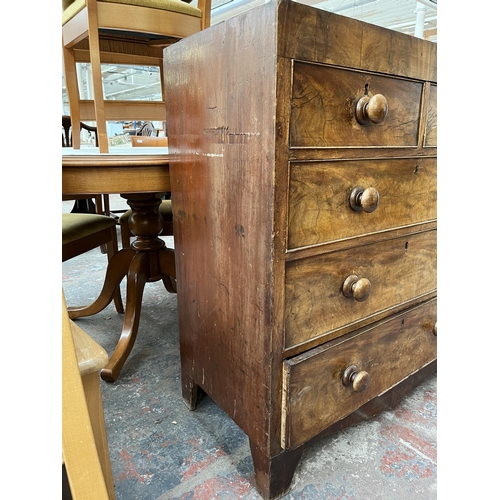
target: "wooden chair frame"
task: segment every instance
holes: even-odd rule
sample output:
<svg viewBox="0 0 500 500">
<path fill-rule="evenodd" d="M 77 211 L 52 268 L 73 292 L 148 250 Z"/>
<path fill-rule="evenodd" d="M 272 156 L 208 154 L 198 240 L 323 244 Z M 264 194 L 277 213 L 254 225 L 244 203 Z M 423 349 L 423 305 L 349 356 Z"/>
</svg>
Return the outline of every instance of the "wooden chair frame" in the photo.
<svg viewBox="0 0 500 500">
<path fill-rule="evenodd" d="M 62 440 L 63 462 L 66 468 L 73 500 L 112 499 L 116 498 L 113 481 L 100 387 L 99 370 L 105 366 L 108 358 L 106 352 L 81 329 L 69 319 L 63 292 L 62 299 L 62 430 Z"/>
<path fill-rule="evenodd" d="M 109 227 L 104 229 L 83 237 L 71 242 L 62 245 L 62 263 L 68 260 L 100 246 L 106 245 L 107 249 L 107 252 L 108 263 L 114 255 L 118 252 L 118 242 L 116 228 L 114 227 Z M 124 313 L 123 301 L 122 301 L 120 289 L 118 288 L 113 295 L 115 307 L 118 313 Z"/>
<path fill-rule="evenodd" d="M 106 121 L 142 119 L 161 121 L 165 119 L 165 97 L 163 89 L 163 48 L 180 39 L 207 28 L 210 24 L 211 0 L 198 0 L 198 9 L 203 13 L 201 18 L 175 12 L 132 5 L 86 0 L 86 7 L 62 26 L 63 57 L 66 83 L 73 129 L 77 129 L 81 120 L 96 120 L 98 141 L 100 152 L 105 153 L 109 152 L 108 138 L 106 132 Z M 103 96 L 101 63 L 150 65 L 160 67 L 163 101 L 105 101 Z M 93 106 L 91 101 L 80 101 L 76 70 L 76 62 L 89 61 L 91 65 L 94 94 Z M 141 41 L 133 34 L 147 34 L 154 39 Z M 81 144 L 78 136 L 73 137 L 73 147 L 78 150 Z M 79 44 L 88 38 L 88 46 Z M 114 32 L 118 37 L 107 36 Z"/>
<path fill-rule="evenodd" d="M 109 195 L 94 194 L 89 197 L 88 195 L 76 195 L 72 196 L 68 195 L 62 195 L 62 201 L 75 200 L 75 204 L 72 210 L 72 213 L 94 213 L 106 215 L 110 216 L 109 207 Z M 73 132 L 72 128 L 71 117 L 66 115 L 62 115 L 62 128 L 64 129 L 64 133 L 62 137 L 62 147 L 72 147 L 72 142 Z M 83 129 L 94 133 L 97 147 L 98 145 L 97 128 L 89 125 L 83 122 L 80 122 L 79 132 Z M 101 246 L 101 250 L 104 254 L 106 251 L 105 246 Z M 95 200 L 95 203 L 91 200 Z"/>
</svg>

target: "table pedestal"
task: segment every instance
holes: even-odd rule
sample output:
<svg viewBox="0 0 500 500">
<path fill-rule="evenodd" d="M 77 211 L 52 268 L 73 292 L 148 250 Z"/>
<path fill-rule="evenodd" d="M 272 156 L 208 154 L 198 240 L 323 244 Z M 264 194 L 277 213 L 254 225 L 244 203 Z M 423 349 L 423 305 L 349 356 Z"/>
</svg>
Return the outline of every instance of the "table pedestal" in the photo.
<svg viewBox="0 0 500 500">
<path fill-rule="evenodd" d="M 163 220 L 158 210 L 161 200 L 165 193 L 122 194 L 133 211 L 129 219 L 130 232 L 137 238 L 131 243 L 131 248 L 124 248 L 112 257 L 109 263 L 102 290 L 98 298 L 89 306 L 67 308 L 71 319 L 93 315 L 103 310 L 112 301 L 114 292 L 120 285 L 123 278 L 127 275 L 127 284 L 125 314 L 122 332 L 119 341 L 106 366 L 101 372 L 101 378 L 107 381 L 114 382 L 119 376 L 121 369 L 133 347 L 138 331 L 144 286 L 148 282 L 153 282 L 162 280 L 167 291 L 175 293 L 176 289 L 175 257 L 174 250 L 166 247 L 165 243 L 159 236 L 163 227 Z"/>
</svg>

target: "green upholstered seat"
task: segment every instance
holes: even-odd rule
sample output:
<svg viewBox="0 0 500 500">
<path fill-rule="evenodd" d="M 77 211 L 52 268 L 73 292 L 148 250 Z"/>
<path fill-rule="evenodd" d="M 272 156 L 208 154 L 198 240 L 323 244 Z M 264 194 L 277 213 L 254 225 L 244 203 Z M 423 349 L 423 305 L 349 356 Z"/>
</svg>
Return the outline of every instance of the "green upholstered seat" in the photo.
<svg viewBox="0 0 500 500">
<path fill-rule="evenodd" d="M 181 0 L 97 0 L 100 2 L 106 2 L 120 4 L 125 4 L 142 7 L 146 7 L 180 13 L 200 18 L 202 17 L 202 11 Z M 63 8 L 62 17 L 62 26 L 66 23 L 84 8 L 86 4 L 85 0 L 75 0 L 71 2 L 67 0 L 63 0 L 62 4 Z"/>
<path fill-rule="evenodd" d="M 116 230 L 116 222 L 114 218 L 103 215 L 94 214 L 62 213 L 62 261 L 64 262 L 95 248 L 102 245 L 106 245 L 108 261 L 118 252 L 118 248 Z M 113 298 L 117 312 L 123 313 L 124 310 L 119 287 L 113 292 Z"/>
<path fill-rule="evenodd" d="M 110 227 L 116 226 L 116 220 L 108 216 L 93 214 L 82 214 L 70 213 L 68 214 L 62 214 L 62 243 L 63 245 L 80 239 Z"/>
</svg>

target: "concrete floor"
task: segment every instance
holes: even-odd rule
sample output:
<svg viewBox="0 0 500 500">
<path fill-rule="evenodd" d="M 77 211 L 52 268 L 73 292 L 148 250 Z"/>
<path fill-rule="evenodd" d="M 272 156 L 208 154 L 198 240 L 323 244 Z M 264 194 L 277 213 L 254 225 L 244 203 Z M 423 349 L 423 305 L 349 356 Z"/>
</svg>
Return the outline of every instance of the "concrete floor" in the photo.
<svg viewBox="0 0 500 500">
<path fill-rule="evenodd" d="M 113 384 L 101 382 L 117 500 L 205 500 L 260 499 L 254 484 L 252 460 L 247 437 L 214 402 L 206 396 L 195 411 L 189 411 L 183 403 L 181 394 L 176 295 L 167 293 L 161 282 L 146 284 L 138 338 L 117 382 Z M 375 418 L 320 441 L 306 449 L 296 470 L 290 490 L 283 498 L 289 500 L 324 499 L 341 500 L 432 500 L 437 498 L 437 414 L 436 377 L 432 376 L 398 405 Z M 68 305 L 83 305 L 91 302 L 99 294 L 108 259 L 97 249 L 62 264 L 62 279 Z M 122 318 L 111 305 L 97 315 L 76 321 L 111 354 L 120 334 Z M 118 197 L 111 197 L 111 207 L 117 209 L 125 202 Z M 63 202 L 63 211 L 70 211 L 71 203 Z M 165 238 L 169 247 L 173 245 L 173 238 Z"/>
</svg>

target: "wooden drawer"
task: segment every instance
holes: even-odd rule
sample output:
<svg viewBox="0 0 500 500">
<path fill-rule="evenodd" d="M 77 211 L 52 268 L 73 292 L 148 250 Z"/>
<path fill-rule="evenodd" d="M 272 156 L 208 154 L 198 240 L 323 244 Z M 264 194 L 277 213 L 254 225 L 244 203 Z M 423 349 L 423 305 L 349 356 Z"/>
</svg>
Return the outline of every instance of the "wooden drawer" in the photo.
<svg viewBox="0 0 500 500">
<path fill-rule="evenodd" d="M 290 147 L 312 148 L 317 147 L 371 147 L 375 146 L 398 147 L 413 147 L 417 145 L 420 108 L 423 84 L 419 82 L 307 63 L 294 62 L 290 126 Z M 381 123 L 360 124 L 355 116 L 356 103 L 366 94 L 371 98 L 377 94 L 383 95 L 388 102 L 388 114 Z"/>
<path fill-rule="evenodd" d="M 351 335 L 330 342 L 294 358 L 284 362 L 282 432 L 282 448 L 293 449 L 310 439 L 326 428 L 345 417 L 373 398 L 379 395 L 411 374 L 436 359 L 437 340 L 433 330 L 437 320 L 436 300 L 432 300 Z M 347 368 L 353 365 L 358 368 L 358 373 L 365 372 L 369 375 L 369 386 L 361 392 L 363 385 L 343 385 L 342 378 Z"/>
<path fill-rule="evenodd" d="M 435 290 L 437 277 L 437 229 L 424 232 L 294 261 L 287 262 L 285 274 L 285 348 L 291 347 L 326 333 L 331 332 L 369 317 L 375 319 L 377 314 Z M 346 279 L 354 275 L 370 281 L 371 293 L 366 300 L 360 301 L 344 295 L 343 286 Z"/>
<path fill-rule="evenodd" d="M 431 147 L 437 147 L 437 85 L 430 85 L 429 100 L 429 104 L 426 123 L 426 131 L 424 143 L 424 146 Z"/>
<path fill-rule="evenodd" d="M 293 249 L 352 237 L 404 226 L 435 220 L 437 216 L 436 158 L 391 160 L 385 159 L 329 162 L 295 163 L 290 164 L 288 248 Z M 358 212 L 350 206 L 350 195 L 354 188 L 359 186 L 364 189 L 375 188 L 379 195 L 379 205 L 373 212 L 366 212 L 361 206 Z"/>
</svg>

